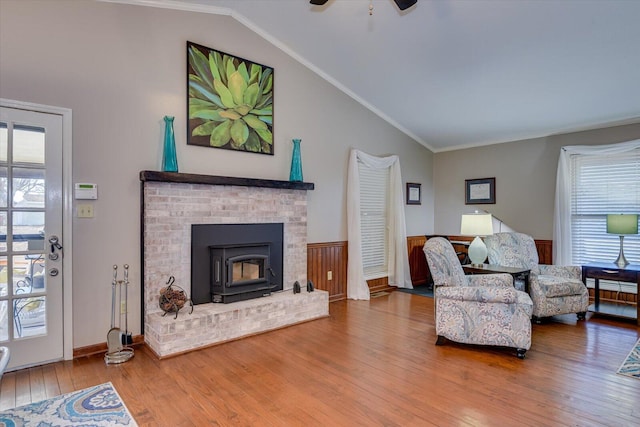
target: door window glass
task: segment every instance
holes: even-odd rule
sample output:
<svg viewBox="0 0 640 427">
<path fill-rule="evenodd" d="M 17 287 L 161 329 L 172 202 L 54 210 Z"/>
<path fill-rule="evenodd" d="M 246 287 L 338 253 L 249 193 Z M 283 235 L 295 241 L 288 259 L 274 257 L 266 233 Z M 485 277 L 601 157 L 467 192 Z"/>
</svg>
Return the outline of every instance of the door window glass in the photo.
<svg viewBox="0 0 640 427">
<path fill-rule="evenodd" d="M 7 279 L 8 275 L 7 266 L 7 256 L 0 256 L 0 296 L 6 296 L 8 293 Z"/>
<path fill-rule="evenodd" d="M 17 295 L 23 295 L 42 292 L 45 290 L 45 267 L 44 254 L 29 254 L 25 255 L 13 255 L 13 274 L 12 276 L 14 288 L 13 294 Z"/>
<path fill-rule="evenodd" d="M 8 341 L 8 311 L 7 309 L 8 305 L 8 301 L 0 301 L 0 341 Z"/>
<path fill-rule="evenodd" d="M 7 237 L 7 212 L 5 211 L 1 211 L 0 214 L 0 252 L 4 252 L 7 251 L 7 243 L 6 239 Z"/>
<path fill-rule="evenodd" d="M 7 123 L 0 122 L 0 162 L 6 162 L 7 160 L 8 132 L 8 128 Z"/>
<path fill-rule="evenodd" d="M 39 169 L 13 168 L 12 180 L 13 202 L 13 207 L 45 208 L 45 170 Z"/>
<path fill-rule="evenodd" d="M 14 300 L 14 337 L 19 338 L 46 334 L 46 302 L 44 297 L 32 297 L 28 298 L 20 298 Z"/>
<path fill-rule="evenodd" d="M 7 206 L 8 183 L 7 176 L 7 167 L 0 167 L 0 208 L 6 208 Z"/>
<path fill-rule="evenodd" d="M 38 127 L 19 125 L 15 125 L 13 135 L 13 163 L 27 163 L 43 165 L 45 158 L 45 129 Z"/>
<path fill-rule="evenodd" d="M 38 243 L 33 241 L 43 241 L 43 236 L 45 216 L 45 212 L 17 211 L 13 212 L 12 239 L 13 237 L 12 249 L 15 251 L 22 251 L 44 249 L 43 242 L 39 248 Z"/>
</svg>

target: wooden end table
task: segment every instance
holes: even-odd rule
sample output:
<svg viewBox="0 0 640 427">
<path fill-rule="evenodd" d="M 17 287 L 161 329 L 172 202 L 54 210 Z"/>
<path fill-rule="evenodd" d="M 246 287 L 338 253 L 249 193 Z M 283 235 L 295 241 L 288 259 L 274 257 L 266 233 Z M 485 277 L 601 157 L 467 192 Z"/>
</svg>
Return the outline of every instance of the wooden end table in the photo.
<svg viewBox="0 0 640 427">
<path fill-rule="evenodd" d="M 594 292 L 594 304 L 589 306 L 589 311 L 609 316 L 623 318 L 636 319 L 636 323 L 640 326 L 640 299 L 637 298 L 636 307 L 612 303 L 600 302 L 600 297 L 599 293 L 600 289 L 599 284 L 600 279 L 635 283 L 640 289 L 640 265 L 629 264 L 623 268 L 614 263 L 594 262 L 586 265 L 582 266 L 582 281 L 586 284 L 587 278 L 593 278 L 595 283 Z"/>
<path fill-rule="evenodd" d="M 530 269 L 503 266 L 494 264 L 485 264 L 479 265 L 468 264 L 461 266 L 466 274 L 492 274 L 503 273 L 510 274 L 514 280 L 514 286 L 517 279 L 524 280 L 525 292 L 529 293 L 529 283 Z"/>
</svg>

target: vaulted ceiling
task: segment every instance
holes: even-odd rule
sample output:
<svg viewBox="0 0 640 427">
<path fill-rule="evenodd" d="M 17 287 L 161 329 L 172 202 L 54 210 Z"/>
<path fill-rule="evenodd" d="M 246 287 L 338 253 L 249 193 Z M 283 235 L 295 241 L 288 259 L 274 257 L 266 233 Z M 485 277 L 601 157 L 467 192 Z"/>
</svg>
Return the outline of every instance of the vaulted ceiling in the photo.
<svg viewBox="0 0 640 427">
<path fill-rule="evenodd" d="M 392 0 L 373 0 L 373 14 L 369 15 L 370 0 L 329 0 L 324 6 L 314 6 L 307 0 L 131 0 L 127 2 L 160 5 L 231 15 L 279 46 L 383 118 L 435 152 L 459 148 L 518 140 L 640 121 L 640 0 L 418 0 L 417 4 L 401 12 Z"/>
</svg>

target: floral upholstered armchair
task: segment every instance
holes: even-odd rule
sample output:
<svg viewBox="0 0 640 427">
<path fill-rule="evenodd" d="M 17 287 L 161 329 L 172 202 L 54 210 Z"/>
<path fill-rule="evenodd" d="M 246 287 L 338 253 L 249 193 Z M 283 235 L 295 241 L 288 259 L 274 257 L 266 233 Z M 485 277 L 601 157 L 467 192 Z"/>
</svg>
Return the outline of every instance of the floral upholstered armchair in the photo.
<svg viewBox="0 0 640 427">
<path fill-rule="evenodd" d="M 576 266 L 566 266 L 540 265 L 534 239 L 530 236 L 522 233 L 510 232 L 506 233 L 498 233 L 485 238 L 488 254 L 489 264 L 498 264 L 504 266 L 530 269 L 529 290 L 533 303 L 533 317 L 540 324 L 540 318 L 563 314 L 576 313 L 579 320 L 584 320 L 589 303 L 588 290 L 581 280 L 581 268 Z"/>
<path fill-rule="evenodd" d="M 518 357 L 523 359 L 531 344 L 531 324 L 532 302 L 528 294 L 514 289 L 512 277 L 507 274 L 465 275 L 454 249 L 449 241 L 443 238 L 438 237 L 427 240 L 423 248 L 434 282 L 435 313 L 437 340 L 436 344 L 444 344 L 445 338 L 459 343 L 511 347 L 516 348 Z"/>
</svg>

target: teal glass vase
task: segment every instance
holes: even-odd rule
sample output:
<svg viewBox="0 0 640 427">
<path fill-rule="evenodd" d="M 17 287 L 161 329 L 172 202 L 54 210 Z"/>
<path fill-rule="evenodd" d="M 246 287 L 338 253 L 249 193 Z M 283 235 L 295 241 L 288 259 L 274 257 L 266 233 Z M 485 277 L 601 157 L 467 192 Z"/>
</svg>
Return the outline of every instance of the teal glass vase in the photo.
<svg viewBox="0 0 640 427">
<path fill-rule="evenodd" d="M 293 148 L 291 166 L 289 181 L 294 182 L 302 182 L 303 180 L 302 164 L 301 157 L 300 145 L 301 139 L 293 139 Z"/>
<path fill-rule="evenodd" d="M 165 125 L 164 144 L 163 150 L 162 169 L 165 172 L 178 172 L 178 168 L 173 125 L 174 116 L 164 116 Z"/>
</svg>

